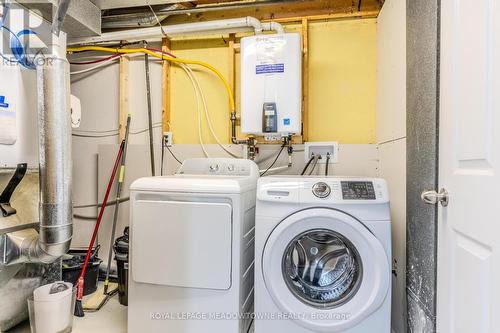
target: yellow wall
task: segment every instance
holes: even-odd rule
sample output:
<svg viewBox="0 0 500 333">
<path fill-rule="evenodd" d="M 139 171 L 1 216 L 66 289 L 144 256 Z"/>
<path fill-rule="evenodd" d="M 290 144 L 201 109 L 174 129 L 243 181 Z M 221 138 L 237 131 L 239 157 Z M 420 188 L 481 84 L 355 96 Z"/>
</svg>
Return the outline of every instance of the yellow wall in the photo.
<svg viewBox="0 0 500 333">
<path fill-rule="evenodd" d="M 338 141 L 345 144 L 352 143 L 375 143 L 376 71 L 376 19 L 361 20 L 318 22 L 310 23 L 310 46 L 309 81 L 310 87 L 309 120 L 309 141 Z M 198 143 L 196 104 L 194 92 L 187 77 L 179 67 L 172 67 L 172 109 L 171 122 L 175 144 Z M 227 45 L 222 38 L 207 40 L 190 40 L 174 41 L 172 48 L 176 55 L 184 58 L 202 60 L 215 66 L 227 77 L 229 67 Z M 228 142 L 229 124 L 229 112 L 226 94 L 221 82 L 211 74 L 203 70 L 197 70 L 201 85 L 206 95 L 209 111 L 217 134 L 222 142 Z M 202 121 L 203 139 L 205 143 L 214 143 L 203 115 Z M 300 25 L 287 26 L 288 32 L 300 31 Z M 237 86 L 237 99 L 239 101 L 239 90 Z"/>
</svg>

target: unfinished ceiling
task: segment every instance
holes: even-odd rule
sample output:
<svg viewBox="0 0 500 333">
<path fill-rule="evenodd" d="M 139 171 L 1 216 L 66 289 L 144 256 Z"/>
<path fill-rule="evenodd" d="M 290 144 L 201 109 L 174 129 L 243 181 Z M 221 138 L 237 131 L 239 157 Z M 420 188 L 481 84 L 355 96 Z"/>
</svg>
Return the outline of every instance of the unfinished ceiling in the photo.
<svg viewBox="0 0 500 333">
<path fill-rule="evenodd" d="M 361 12 L 379 12 L 384 0 L 204 0 L 190 1 L 168 0 L 159 1 L 148 0 L 152 8 L 163 24 L 171 24 L 249 16 L 262 20 L 281 19 L 308 16 L 325 16 L 345 13 L 350 14 Z M 138 26 L 150 26 L 156 24 L 156 19 L 148 6 L 144 6 L 145 0 L 131 0 L 127 1 L 113 0 L 92 0 L 99 6 L 103 6 L 103 29 Z"/>
<path fill-rule="evenodd" d="M 254 17 L 260 20 L 298 20 L 302 17 L 310 17 L 333 18 L 344 15 L 354 18 L 358 17 L 376 16 L 383 5 L 384 0 L 196 0 L 192 1 L 178 0 L 80 0 L 71 2 L 63 29 L 67 32 L 70 38 L 95 36 L 100 35 L 101 31 L 156 26 L 159 19 L 164 25 L 250 16 Z M 16 0 L 28 8 L 38 10 L 46 20 L 51 21 L 52 6 L 57 4 L 59 0 L 48 0 L 35 2 L 27 0 Z"/>
</svg>

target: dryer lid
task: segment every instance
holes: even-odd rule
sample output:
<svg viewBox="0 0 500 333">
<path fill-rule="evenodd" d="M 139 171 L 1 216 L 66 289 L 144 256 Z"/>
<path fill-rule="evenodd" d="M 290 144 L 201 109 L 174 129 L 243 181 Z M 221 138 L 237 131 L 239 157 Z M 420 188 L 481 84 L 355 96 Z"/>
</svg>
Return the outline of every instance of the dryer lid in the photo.
<svg viewBox="0 0 500 333">
<path fill-rule="evenodd" d="M 262 260 L 262 268 L 265 284 L 274 302 L 283 312 L 296 314 L 296 323 L 310 330 L 325 332 L 340 332 L 356 325 L 379 308 L 388 294 L 390 283 L 390 267 L 388 257 L 381 243 L 362 223 L 351 216 L 337 210 L 322 208 L 311 208 L 296 213 L 284 219 L 271 233 L 265 245 Z M 322 315 L 321 321 L 317 319 L 318 314 Z"/>
</svg>

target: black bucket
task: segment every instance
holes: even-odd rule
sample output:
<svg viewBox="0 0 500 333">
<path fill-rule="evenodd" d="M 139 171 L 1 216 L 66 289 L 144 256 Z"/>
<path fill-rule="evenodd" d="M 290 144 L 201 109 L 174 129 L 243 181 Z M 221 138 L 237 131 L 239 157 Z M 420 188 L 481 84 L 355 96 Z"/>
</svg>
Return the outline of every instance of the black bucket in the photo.
<svg viewBox="0 0 500 333">
<path fill-rule="evenodd" d="M 62 266 L 62 280 L 71 283 L 76 286 L 85 260 L 86 253 L 69 251 L 70 257 L 63 259 Z M 96 257 L 98 248 L 96 249 L 94 255 L 91 257 L 86 270 L 84 278 L 84 296 L 92 294 L 97 290 L 98 286 L 99 268 L 102 260 Z"/>
</svg>

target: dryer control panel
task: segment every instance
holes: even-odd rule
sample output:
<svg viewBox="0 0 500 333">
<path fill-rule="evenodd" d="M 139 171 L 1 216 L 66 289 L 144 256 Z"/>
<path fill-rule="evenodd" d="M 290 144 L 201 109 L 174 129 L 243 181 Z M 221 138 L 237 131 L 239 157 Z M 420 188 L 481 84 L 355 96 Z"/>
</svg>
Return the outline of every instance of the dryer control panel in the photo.
<svg viewBox="0 0 500 333">
<path fill-rule="evenodd" d="M 218 158 L 195 158 L 193 159 L 186 159 L 176 173 L 178 175 L 204 175 L 235 176 L 258 177 L 258 168 L 253 161 L 242 159 Z"/>
</svg>

